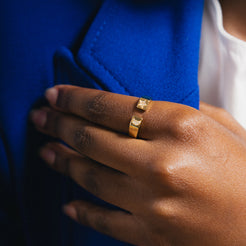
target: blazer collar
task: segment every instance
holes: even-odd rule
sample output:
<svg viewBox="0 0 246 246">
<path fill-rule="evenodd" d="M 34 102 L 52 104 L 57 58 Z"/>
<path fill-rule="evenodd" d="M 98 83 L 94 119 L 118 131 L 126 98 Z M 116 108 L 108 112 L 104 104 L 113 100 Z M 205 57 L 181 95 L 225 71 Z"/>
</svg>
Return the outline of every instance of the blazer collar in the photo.
<svg viewBox="0 0 246 246">
<path fill-rule="evenodd" d="M 103 4 L 100 10 L 92 24 L 76 56 L 76 61 L 79 66 L 93 77 L 98 85 L 103 89 L 118 93 L 137 96 L 149 96 L 156 100 L 164 100 L 173 102 L 182 103 L 198 108 L 199 102 L 198 79 L 199 48 L 202 16 L 203 12 L 203 0 L 178 0 L 147 2 L 143 3 L 140 1 L 107 0 Z"/>
</svg>

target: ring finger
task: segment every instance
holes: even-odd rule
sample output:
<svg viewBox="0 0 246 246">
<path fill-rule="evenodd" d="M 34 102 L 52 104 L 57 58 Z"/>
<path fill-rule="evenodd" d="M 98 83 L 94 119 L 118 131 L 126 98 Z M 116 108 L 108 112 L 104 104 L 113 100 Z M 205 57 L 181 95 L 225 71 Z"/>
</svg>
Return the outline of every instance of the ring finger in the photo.
<svg viewBox="0 0 246 246">
<path fill-rule="evenodd" d="M 139 139 L 130 138 L 124 135 L 113 132 L 89 122 L 70 115 L 66 115 L 62 113 L 48 108 L 45 108 L 40 111 L 36 111 L 32 116 L 32 120 L 40 131 L 44 133 L 60 139 L 75 149 L 80 153 L 85 155 L 94 160 L 105 165 L 122 172 L 132 177 L 139 177 L 144 178 L 144 176 L 149 175 L 149 169 L 152 162 L 151 158 L 156 155 L 149 155 L 149 152 L 155 153 L 155 149 L 150 142 Z"/>
<path fill-rule="evenodd" d="M 109 203 L 131 212 L 136 211 L 139 204 L 143 204 L 147 194 L 146 189 L 139 182 L 120 172 L 100 164 L 88 158 L 83 157 L 76 152 L 61 144 L 57 143 L 50 143 L 40 150 L 40 156 L 55 170 L 72 178 L 77 183 L 92 194 Z"/>
</svg>

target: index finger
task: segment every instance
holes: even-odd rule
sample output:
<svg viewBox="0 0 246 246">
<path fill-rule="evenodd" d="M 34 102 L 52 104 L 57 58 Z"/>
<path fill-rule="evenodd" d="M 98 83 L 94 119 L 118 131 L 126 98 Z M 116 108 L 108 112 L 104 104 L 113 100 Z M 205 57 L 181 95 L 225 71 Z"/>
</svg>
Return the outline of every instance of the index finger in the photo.
<svg viewBox="0 0 246 246">
<path fill-rule="evenodd" d="M 153 135 L 152 126 L 157 124 L 153 124 L 153 117 L 150 116 L 148 111 L 146 112 L 139 110 L 136 107 L 138 101 L 138 97 L 127 96 L 99 90 L 85 88 L 67 85 L 58 85 L 46 91 L 46 96 L 52 107 L 62 112 L 74 114 L 87 120 L 118 132 L 128 133 L 129 123 L 133 114 L 142 117 L 144 113 L 144 120 L 139 131 L 139 135 L 141 138 L 148 139 Z"/>
</svg>

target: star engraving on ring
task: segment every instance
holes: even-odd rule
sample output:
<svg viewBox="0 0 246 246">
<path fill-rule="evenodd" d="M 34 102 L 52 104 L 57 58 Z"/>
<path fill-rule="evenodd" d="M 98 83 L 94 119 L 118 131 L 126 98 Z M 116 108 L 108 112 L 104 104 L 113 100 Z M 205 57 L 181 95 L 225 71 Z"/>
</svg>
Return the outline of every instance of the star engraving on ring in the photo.
<svg viewBox="0 0 246 246">
<path fill-rule="evenodd" d="M 143 97 L 139 99 L 137 106 L 137 108 L 142 110 L 145 111 L 146 111 L 151 101 L 152 100 L 150 100 L 146 98 Z"/>
<path fill-rule="evenodd" d="M 139 128 L 142 122 L 143 118 L 137 117 L 138 116 L 133 116 L 132 120 L 131 121 L 131 125 L 135 127 Z"/>
</svg>

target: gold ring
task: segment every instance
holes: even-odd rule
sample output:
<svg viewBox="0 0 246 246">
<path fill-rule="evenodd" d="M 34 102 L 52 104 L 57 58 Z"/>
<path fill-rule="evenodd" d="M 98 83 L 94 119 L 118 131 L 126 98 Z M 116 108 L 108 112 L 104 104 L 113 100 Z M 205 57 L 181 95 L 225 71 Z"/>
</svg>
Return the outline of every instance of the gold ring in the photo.
<svg viewBox="0 0 246 246">
<path fill-rule="evenodd" d="M 132 138 L 137 138 L 139 130 L 141 126 L 143 119 L 144 118 L 134 115 L 133 115 L 129 125 L 129 136 L 134 137 Z M 143 97 L 139 98 L 139 99 L 136 107 L 141 110 L 144 111 L 146 111 L 148 108 L 151 102 L 151 99 L 146 97 Z"/>
<path fill-rule="evenodd" d="M 143 118 L 136 116 L 133 115 L 129 125 L 129 136 L 134 137 L 132 138 L 137 138 L 140 127 L 143 120 Z"/>
<path fill-rule="evenodd" d="M 137 108 L 142 110 L 145 111 L 147 110 L 151 102 L 151 99 L 147 97 L 141 97 L 138 101 L 136 108 L 137 106 Z"/>
</svg>

